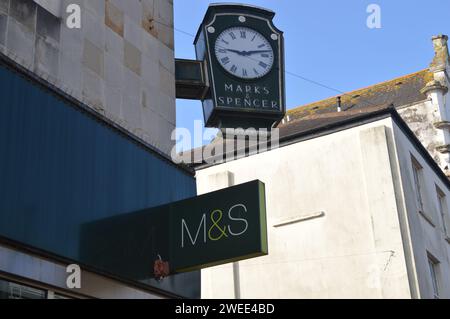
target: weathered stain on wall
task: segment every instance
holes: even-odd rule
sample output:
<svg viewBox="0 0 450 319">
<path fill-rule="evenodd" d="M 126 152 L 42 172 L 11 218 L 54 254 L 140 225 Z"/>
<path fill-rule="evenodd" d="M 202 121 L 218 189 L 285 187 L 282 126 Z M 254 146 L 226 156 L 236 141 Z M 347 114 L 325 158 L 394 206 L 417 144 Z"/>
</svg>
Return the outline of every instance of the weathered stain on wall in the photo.
<svg viewBox="0 0 450 319">
<path fill-rule="evenodd" d="M 442 155 L 435 149 L 442 144 L 441 132 L 433 125 L 440 120 L 439 112 L 436 106 L 431 103 L 431 100 L 426 102 L 417 104 L 403 108 L 398 110 L 399 113 L 422 143 L 441 168 L 443 163 L 444 164 L 440 155 Z"/>
<path fill-rule="evenodd" d="M 142 27 L 149 33 L 154 37 L 158 37 L 158 29 L 155 25 L 159 22 L 155 22 L 155 11 L 154 13 L 155 6 L 155 2 L 151 3 L 144 2 L 143 5 L 143 9 L 142 14 L 143 12 L 142 21 Z"/>
<path fill-rule="evenodd" d="M 430 66 L 433 70 L 445 69 L 446 67 L 450 62 L 448 47 L 448 36 L 444 35 L 433 36 L 433 43 L 435 54 L 434 58 Z"/>
<path fill-rule="evenodd" d="M 119 35 L 122 37 L 124 36 L 124 13 L 112 3 L 108 0 L 106 0 L 105 5 L 105 24 Z"/>
</svg>

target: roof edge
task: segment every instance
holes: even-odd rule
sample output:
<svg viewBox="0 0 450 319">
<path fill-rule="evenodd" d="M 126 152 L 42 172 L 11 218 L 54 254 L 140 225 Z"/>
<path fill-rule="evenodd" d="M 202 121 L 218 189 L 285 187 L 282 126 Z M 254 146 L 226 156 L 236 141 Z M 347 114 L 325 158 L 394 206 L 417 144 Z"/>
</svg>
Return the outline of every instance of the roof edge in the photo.
<svg viewBox="0 0 450 319">
<path fill-rule="evenodd" d="M 136 135 L 122 127 L 105 116 L 95 111 L 91 107 L 74 97 L 65 92 L 60 88 L 37 75 L 16 62 L 2 52 L 0 52 L 0 66 L 3 66 L 8 69 L 29 81 L 33 84 L 52 94 L 65 103 L 81 112 L 83 112 L 106 125 L 132 142 L 143 148 L 154 155 L 161 160 L 191 176 L 195 176 L 195 172 L 188 166 L 175 163 L 169 156 L 156 147 L 145 141 Z"/>
<path fill-rule="evenodd" d="M 398 81 L 399 80 L 417 75 L 421 73 L 432 73 L 429 68 L 424 68 L 424 69 L 411 73 L 401 76 L 396 77 L 389 80 L 387 80 L 370 85 L 345 92 L 338 94 L 319 100 L 315 101 L 299 106 L 293 108 L 287 111 L 287 115 L 292 115 L 304 108 L 306 108 L 315 104 L 329 100 L 331 101 L 343 96 L 350 96 L 352 99 L 354 94 L 360 91 L 367 90 L 375 87 L 384 85 L 390 82 Z"/>
<path fill-rule="evenodd" d="M 344 130 L 366 124 L 389 117 L 391 117 L 410 141 L 416 149 L 423 157 L 444 184 L 450 189 L 450 181 L 445 174 L 407 124 L 401 117 L 393 105 L 386 108 L 367 113 L 363 113 L 354 117 L 307 131 L 289 135 L 280 139 L 280 148 L 308 140 L 332 134 Z M 224 164 L 228 162 L 216 164 L 198 164 L 190 166 L 197 170 L 202 170 L 207 168 Z M 246 147 L 245 151 L 249 151 L 248 147 Z M 250 154 L 249 156 L 257 155 L 255 154 Z"/>
</svg>

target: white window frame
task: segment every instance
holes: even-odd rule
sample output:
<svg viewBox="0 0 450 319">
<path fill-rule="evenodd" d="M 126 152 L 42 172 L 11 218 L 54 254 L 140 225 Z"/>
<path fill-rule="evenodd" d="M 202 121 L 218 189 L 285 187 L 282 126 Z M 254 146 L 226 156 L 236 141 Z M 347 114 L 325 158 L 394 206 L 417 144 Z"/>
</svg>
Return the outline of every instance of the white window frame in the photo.
<svg viewBox="0 0 450 319">
<path fill-rule="evenodd" d="M 14 293 L 18 290 L 18 296 L 22 296 L 22 290 L 28 290 L 32 291 L 34 290 L 43 292 L 46 295 L 40 300 L 51 299 L 83 299 L 87 297 L 76 296 L 74 295 L 71 296 L 71 293 L 67 292 L 63 292 L 52 290 L 40 285 L 32 284 L 24 280 L 18 280 L 10 278 L 7 276 L 0 276 L 0 280 L 9 283 L 11 291 L 10 292 L 11 296 L 14 297 Z"/>
<path fill-rule="evenodd" d="M 9 291 L 5 291 L 8 295 L 7 299 L 23 299 L 25 295 L 32 295 L 39 296 L 42 297 L 37 299 L 47 299 L 48 293 L 49 292 L 45 289 L 39 288 L 29 285 L 14 281 L 13 281 L 0 277 L 1 281 L 7 284 Z"/>
<path fill-rule="evenodd" d="M 435 257 L 428 253 L 427 256 L 427 260 L 430 274 L 431 284 L 433 295 L 435 299 L 440 299 L 440 279 L 439 277 L 440 273 L 439 266 L 440 268 L 440 263 Z"/>
<path fill-rule="evenodd" d="M 424 213 L 424 209 L 423 194 L 422 190 L 423 176 L 423 168 L 418 162 L 415 158 L 412 157 L 412 171 L 413 175 L 414 183 L 415 194 L 417 207 L 419 211 L 419 212 Z"/>
<path fill-rule="evenodd" d="M 437 201 L 438 207 L 438 211 L 440 215 L 442 222 L 443 230 L 445 237 L 445 238 L 450 244 L 450 213 L 448 207 L 447 197 L 443 191 L 436 185 Z"/>
</svg>

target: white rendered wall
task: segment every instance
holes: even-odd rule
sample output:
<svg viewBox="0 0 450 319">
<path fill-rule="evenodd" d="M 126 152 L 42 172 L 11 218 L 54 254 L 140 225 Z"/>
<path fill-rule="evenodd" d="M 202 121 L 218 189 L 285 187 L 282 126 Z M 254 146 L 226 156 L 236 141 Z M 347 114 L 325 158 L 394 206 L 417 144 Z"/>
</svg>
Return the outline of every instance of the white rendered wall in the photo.
<svg viewBox="0 0 450 319">
<path fill-rule="evenodd" d="M 202 270 L 202 298 L 410 298 L 419 296 L 414 263 L 407 259 L 412 239 L 408 238 L 409 223 L 416 223 L 415 218 L 409 220 L 408 215 L 415 214 L 405 202 L 411 202 L 411 198 L 404 199 L 399 169 L 408 170 L 398 159 L 391 118 L 375 122 L 288 146 L 276 150 L 197 171 L 197 185 L 200 194 L 224 186 L 224 171 L 234 175 L 234 185 L 260 178 L 266 185 L 269 249 L 269 256 L 239 262 L 239 279 L 237 288 L 235 267 L 228 265 Z M 273 227 L 291 218 L 296 218 L 299 222 L 284 226 Z M 424 269 L 419 275 L 422 281 L 431 282 Z M 424 241 L 420 233 L 413 231 L 414 241 Z"/>
<path fill-rule="evenodd" d="M 450 192 L 442 181 L 438 178 L 434 172 L 403 134 L 399 131 L 398 127 L 394 126 L 394 133 L 396 137 L 398 160 L 400 167 L 405 206 L 408 212 L 410 234 L 413 251 L 414 264 L 420 296 L 422 298 L 434 298 L 433 290 L 428 262 L 428 254 L 430 254 L 440 262 L 438 275 L 440 295 L 441 298 L 450 298 L 450 242 L 448 237 L 450 237 L 450 229 L 444 232 L 444 222 L 440 214 L 439 209 L 436 187 L 443 191 L 446 196 L 447 208 L 450 208 Z M 419 213 L 416 199 L 412 171 L 412 156 L 423 168 L 423 182 L 422 193 L 424 208 L 423 214 Z M 446 211 L 447 217 L 450 212 Z"/>
</svg>

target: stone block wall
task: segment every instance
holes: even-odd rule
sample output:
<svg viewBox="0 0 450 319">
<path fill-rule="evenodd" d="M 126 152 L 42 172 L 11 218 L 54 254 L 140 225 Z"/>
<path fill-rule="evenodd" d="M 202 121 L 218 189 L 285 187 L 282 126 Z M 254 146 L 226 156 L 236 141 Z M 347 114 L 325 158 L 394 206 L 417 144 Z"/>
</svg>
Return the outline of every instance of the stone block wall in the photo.
<svg viewBox="0 0 450 319">
<path fill-rule="evenodd" d="M 173 145 L 170 134 L 175 127 L 175 118 L 174 37 L 173 30 L 173 0 L 61 0 L 61 15 L 55 14 L 55 7 L 45 7 L 46 1 L 20 0 L 0 0 L 0 51 L 7 55 L 22 65 L 107 117 L 165 153 L 169 153 Z M 78 4 L 81 8 L 81 29 L 69 29 L 66 24 L 66 20 L 69 15 L 66 11 L 68 4 Z"/>
</svg>

